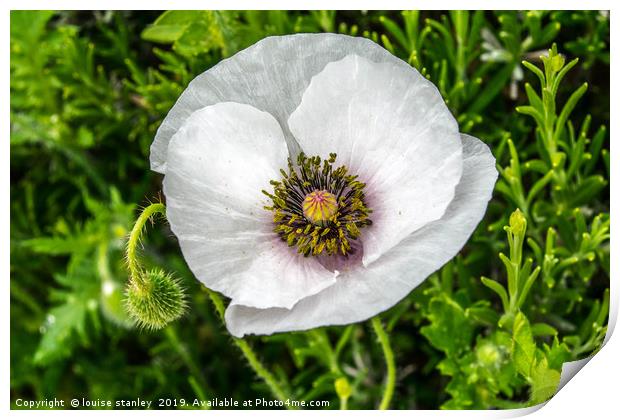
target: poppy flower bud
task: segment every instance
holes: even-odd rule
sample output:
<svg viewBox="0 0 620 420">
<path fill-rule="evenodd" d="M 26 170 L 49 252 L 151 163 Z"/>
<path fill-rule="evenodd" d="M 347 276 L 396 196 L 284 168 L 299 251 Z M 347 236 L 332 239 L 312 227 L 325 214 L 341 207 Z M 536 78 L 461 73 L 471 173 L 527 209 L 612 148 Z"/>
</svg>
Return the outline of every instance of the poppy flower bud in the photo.
<svg viewBox="0 0 620 420">
<path fill-rule="evenodd" d="M 177 279 L 160 269 L 154 269 L 142 274 L 141 281 L 130 282 L 126 292 L 126 299 L 125 303 L 127 311 L 133 320 L 141 327 L 154 330 L 160 329 L 183 315 L 187 305 L 184 290 Z"/>
</svg>

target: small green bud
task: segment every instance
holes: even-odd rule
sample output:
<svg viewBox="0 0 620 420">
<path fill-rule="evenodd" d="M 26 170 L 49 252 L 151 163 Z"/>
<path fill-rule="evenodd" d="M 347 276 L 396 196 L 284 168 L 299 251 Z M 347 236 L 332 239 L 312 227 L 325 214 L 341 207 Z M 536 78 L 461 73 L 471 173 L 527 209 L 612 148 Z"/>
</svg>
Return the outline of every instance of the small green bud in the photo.
<svg viewBox="0 0 620 420">
<path fill-rule="evenodd" d="M 125 307 L 132 319 L 141 327 L 154 330 L 160 329 L 183 315 L 187 305 L 184 290 L 177 279 L 160 269 L 153 269 L 142 274 L 140 281 L 130 281 L 126 293 Z"/>
<path fill-rule="evenodd" d="M 350 385 L 348 381 L 345 377 L 341 377 L 336 380 L 335 379 L 334 385 L 337 395 L 342 399 L 347 399 L 351 396 L 352 392 L 351 386 Z"/>
<path fill-rule="evenodd" d="M 551 67 L 554 72 L 559 72 L 563 67 L 565 62 L 565 58 L 563 56 L 558 54 L 559 55 L 554 55 L 551 59 Z"/>
<path fill-rule="evenodd" d="M 476 348 L 476 355 L 478 360 L 482 365 L 487 366 L 492 366 L 496 364 L 501 358 L 501 354 L 497 347 L 491 343 L 486 343 Z"/>
<path fill-rule="evenodd" d="M 522 212 L 518 208 L 511 215 L 509 221 L 510 229 L 513 234 L 520 237 L 524 237 L 525 235 L 527 225 L 527 221 Z"/>
</svg>

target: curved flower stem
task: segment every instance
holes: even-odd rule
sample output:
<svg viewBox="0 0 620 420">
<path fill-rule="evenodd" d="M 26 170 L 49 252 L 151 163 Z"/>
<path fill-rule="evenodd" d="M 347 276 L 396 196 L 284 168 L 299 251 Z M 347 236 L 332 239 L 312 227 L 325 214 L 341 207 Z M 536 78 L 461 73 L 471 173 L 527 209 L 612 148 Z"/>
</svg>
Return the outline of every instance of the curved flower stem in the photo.
<svg viewBox="0 0 620 420">
<path fill-rule="evenodd" d="M 265 383 L 269 388 L 272 394 L 278 399 L 283 402 L 290 399 L 276 379 L 260 361 L 246 340 L 236 337 L 232 337 L 235 344 L 241 351 L 251 367 L 255 372 Z M 220 319 L 224 321 L 225 308 L 221 298 L 218 293 L 206 288 L 208 294 L 215 307 L 217 313 Z M 290 405 L 286 405 L 287 408 L 296 408 Z"/>
<path fill-rule="evenodd" d="M 385 387 L 382 399 L 379 408 L 380 410 L 384 410 L 388 409 L 394 392 L 396 377 L 396 372 L 393 352 L 390 344 L 388 335 L 382 325 L 379 316 L 372 317 L 371 323 L 376 334 L 382 346 L 387 368 L 387 374 Z"/>
<path fill-rule="evenodd" d="M 140 242 L 140 238 L 145 225 L 151 218 L 157 214 L 160 214 L 165 217 L 166 211 L 166 206 L 162 203 L 153 203 L 146 207 L 142 212 L 136 221 L 129 236 L 126 252 L 127 263 L 130 274 L 130 280 L 133 281 L 142 286 L 144 281 L 142 278 L 140 271 L 140 264 L 137 255 L 137 247 Z"/>
</svg>

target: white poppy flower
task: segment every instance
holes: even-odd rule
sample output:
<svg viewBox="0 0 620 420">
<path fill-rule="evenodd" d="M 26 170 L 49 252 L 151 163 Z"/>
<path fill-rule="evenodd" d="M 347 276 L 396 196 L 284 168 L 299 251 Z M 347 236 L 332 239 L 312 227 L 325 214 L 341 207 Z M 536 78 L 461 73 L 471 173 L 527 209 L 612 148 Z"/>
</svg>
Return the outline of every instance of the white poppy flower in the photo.
<svg viewBox="0 0 620 420">
<path fill-rule="evenodd" d="M 226 324 L 232 335 L 264 334 L 359 322 L 393 306 L 461 249 L 485 213 L 497 176 L 495 161 L 488 147 L 476 138 L 462 134 L 435 86 L 409 65 L 367 39 L 331 34 L 305 34 L 267 38 L 212 67 L 192 81 L 164 120 L 151 147 L 151 168 L 166 175 L 162 184 L 167 202 L 167 217 L 191 271 L 206 286 L 232 299 L 226 311 Z"/>
</svg>

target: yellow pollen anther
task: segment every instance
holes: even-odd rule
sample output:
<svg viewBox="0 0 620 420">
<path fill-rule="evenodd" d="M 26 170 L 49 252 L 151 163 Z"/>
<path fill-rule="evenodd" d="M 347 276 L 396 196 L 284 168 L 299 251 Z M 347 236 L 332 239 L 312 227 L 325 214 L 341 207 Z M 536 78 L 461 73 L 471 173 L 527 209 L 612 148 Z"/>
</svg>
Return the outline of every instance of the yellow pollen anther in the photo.
<svg viewBox="0 0 620 420">
<path fill-rule="evenodd" d="M 303 213 L 305 218 L 312 223 L 320 225 L 330 220 L 338 211 L 338 204 L 335 195 L 325 190 L 316 190 L 308 194 L 307 194 L 302 204 Z"/>
</svg>

